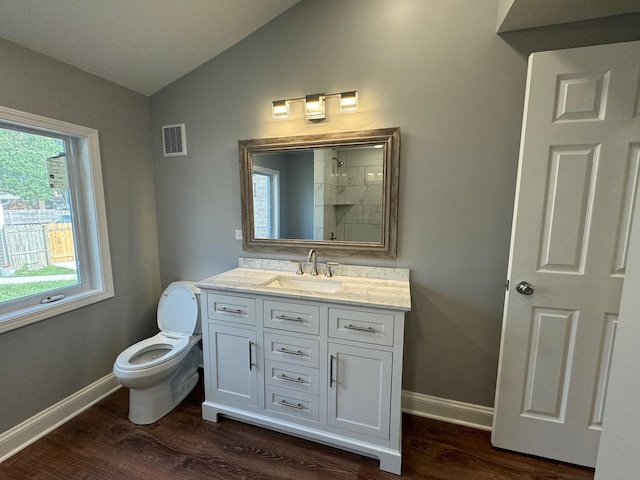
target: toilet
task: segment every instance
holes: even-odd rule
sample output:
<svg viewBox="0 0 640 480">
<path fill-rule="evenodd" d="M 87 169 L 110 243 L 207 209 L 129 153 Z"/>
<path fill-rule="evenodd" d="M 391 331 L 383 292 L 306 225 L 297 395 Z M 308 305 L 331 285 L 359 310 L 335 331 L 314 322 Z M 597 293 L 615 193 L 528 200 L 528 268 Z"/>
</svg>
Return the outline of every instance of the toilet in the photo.
<svg viewBox="0 0 640 480">
<path fill-rule="evenodd" d="M 129 398 L 129 418 L 132 423 L 143 425 L 155 422 L 175 408 L 192 390 L 199 380 L 198 369 L 202 359 L 202 351 L 199 344 L 201 339 L 201 321 L 199 305 L 200 291 L 190 282 L 178 281 L 170 284 L 163 293 L 158 304 L 157 321 L 160 332 L 154 336 L 141 341 L 131 346 L 118 355 L 114 363 L 113 372 L 121 385 L 130 389 Z"/>
</svg>

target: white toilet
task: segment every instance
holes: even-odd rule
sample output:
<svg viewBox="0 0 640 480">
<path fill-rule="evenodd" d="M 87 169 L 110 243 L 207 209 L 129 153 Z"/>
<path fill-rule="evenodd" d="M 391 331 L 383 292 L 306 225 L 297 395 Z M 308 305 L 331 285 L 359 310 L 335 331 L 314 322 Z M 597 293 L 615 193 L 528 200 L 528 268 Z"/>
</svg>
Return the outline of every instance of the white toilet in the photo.
<svg viewBox="0 0 640 480">
<path fill-rule="evenodd" d="M 197 370 L 201 362 L 202 352 L 199 344 L 201 337 L 201 321 L 199 305 L 199 290 L 191 282 L 172 282 L 163 293 L 158 304 L 157 321 L 160 333 L 137 343 L 126 349 L 118 356 L 114 364 L 113 373 L 122 385 L 130 389 L 129 404 L 129 420 L 136 424 L 149 424 L 155 422 L 168 413 L 188 395 L 197 383 L 199 376 Z"/>
</svg>

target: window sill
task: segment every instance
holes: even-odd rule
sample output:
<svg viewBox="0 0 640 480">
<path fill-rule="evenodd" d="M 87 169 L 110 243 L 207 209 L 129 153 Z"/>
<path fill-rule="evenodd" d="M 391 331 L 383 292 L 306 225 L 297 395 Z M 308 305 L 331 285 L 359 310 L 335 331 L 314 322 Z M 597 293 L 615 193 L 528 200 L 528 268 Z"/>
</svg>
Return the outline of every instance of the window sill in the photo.
<svg viewBox="0 0 640 480">
<path fill-rule="evenodd" d="M 0 334 L 35 323 L 59 315 L 114 297 L 114 293 L 112 289 L 95 289 L 84 291 L 67 297 L 54 303 L 51 303 L 27 307 L 21 310 L 15 310 L 0 316 Z"/>
</svg>

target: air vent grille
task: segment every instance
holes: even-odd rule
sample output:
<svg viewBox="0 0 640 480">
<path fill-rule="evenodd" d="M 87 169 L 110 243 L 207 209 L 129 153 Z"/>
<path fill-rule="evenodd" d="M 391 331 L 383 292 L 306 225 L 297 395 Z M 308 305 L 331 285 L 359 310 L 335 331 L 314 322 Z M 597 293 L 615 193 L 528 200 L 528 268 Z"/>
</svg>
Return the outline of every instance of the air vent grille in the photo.
<svg viewBox="0 0 640 480">
<path fill-rule="evenodd" d="M 163 133 L 163 143 L 164 155 L 165 157 L 176 156 L 183 156 L 187 155 L 187 151 L 185 129 L 185 124 L 175 124 L 173 125 L 167 125 L 162 127 Z"/>
</svg>

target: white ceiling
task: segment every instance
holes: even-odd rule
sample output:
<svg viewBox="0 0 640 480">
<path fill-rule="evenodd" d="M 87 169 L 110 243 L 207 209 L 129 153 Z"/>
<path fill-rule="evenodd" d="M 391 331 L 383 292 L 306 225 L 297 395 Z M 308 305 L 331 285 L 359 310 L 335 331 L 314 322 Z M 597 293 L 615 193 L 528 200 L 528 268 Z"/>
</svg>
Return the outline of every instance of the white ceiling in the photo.
<svg viewBox="0 0 640 480">
<path fill-rule="evenodd" d="M 301 0 L 0 0 L 0 37 L 114 82 L 144 95 L 150 95 L 232 46 Z"/>
</svg>

